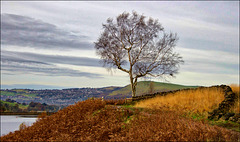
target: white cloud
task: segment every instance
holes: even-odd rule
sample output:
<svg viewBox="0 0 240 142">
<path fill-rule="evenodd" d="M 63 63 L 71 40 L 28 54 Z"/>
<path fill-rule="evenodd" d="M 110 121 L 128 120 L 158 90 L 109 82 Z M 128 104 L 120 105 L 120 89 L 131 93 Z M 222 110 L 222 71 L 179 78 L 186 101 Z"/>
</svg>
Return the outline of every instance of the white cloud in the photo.
<svg viewBox="0 0 240 142">
<path fill-rule="evenodd" d="M 215 74 L 205 73 L 189 72 L 185 71 L 187 72 L 182 72 L 177 75 L 177 78 L 173 79 L 170 80 L 170 81 L 178 84 L 189 85 L 195 85 L 206 86 L 219 85 L 224 84 L 228 85 L 236 83 L 237 84 L 239 84 L 239 75 L 223 74 Z"/>
<path fill-rule="evenodd" d="M 212 50 L 206 50 L 194 49 L 184 48 L 178 47 L 180 48 L 176 48 L 176 52 L 177 50 L 183 56 L 185 60 L 192 61 L 202 61 L 206 62 L 208 61 L 218 63 L 235 64 L 239 64 L 239 54 L 235 54 L 227 52 Z"/>
</svg>

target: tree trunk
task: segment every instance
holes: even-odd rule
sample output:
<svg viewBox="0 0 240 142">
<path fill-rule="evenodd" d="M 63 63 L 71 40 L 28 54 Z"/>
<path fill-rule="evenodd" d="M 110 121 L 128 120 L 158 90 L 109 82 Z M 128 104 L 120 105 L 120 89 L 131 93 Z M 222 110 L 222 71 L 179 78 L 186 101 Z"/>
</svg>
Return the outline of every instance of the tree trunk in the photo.
<svg viewBox="0 0 240 142">
<path fill-rule="evenodd" d="M 135 97 L 136 95 L 136 85 L 135 84 L 131 84 L 132 88 L 131 86 L 132 90 L 132 97 Z"/>
<path fill-rule="evenodd" d="M 131 88 L 132 92 L 132 97 L 135 97 L 136 95 L 136 87 L 137 83 L 135 79 L 135 82 L 134 79 L 130 73 L 130 75 Z"/>
</svg>

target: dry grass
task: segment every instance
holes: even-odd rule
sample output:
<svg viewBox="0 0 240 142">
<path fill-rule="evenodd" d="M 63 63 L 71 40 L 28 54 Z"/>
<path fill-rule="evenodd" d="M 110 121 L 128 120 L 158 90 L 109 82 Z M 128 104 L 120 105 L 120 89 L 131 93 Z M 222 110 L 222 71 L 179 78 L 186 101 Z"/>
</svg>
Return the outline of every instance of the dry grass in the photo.
<svg viewBox="0 0 240 142">
<path fill-rule="evenodd" d="M 239 94 L 240 90 L 240 85 L 235 84 L 231 84 L 230 86 L 233 92 Z"/>
<path fill-rule="evenodd" d="M 126 100 L 122 99 L 120 100 L 116 100 L 113 99 L 109 100 L 104 100 L 106 104 L 111 105 L 122 105 L 126 104 Z"/>
<path fill-rule="evenodd" d="M 54 141 L 58 142 L 63 141 L 63 142 L 74 141 L 239 141 L 239 133 L 215 126 L 211 126 L 201 121 L 195 121 L 189 118 L 181 117 L 177 112 L 169 111 L 155 110 L 127 109 L 122 107 L 106 105 L 106 102 L 99 100 L 87 100 L 68 107 L 52 115 L 40 119 L 31 126 L 7 135 L 1 137 L 1 141 Z"/>
<path fill-rule="evenodd" d="M 230 86 L 232 90 L 236 95 L 237 93 L 237 98 L 234 105 L 230 110 L 231 112 L 238 113 L 240 112 L 240 86 L 236 84 L 231 84 Z"/>
<path fill-rule="evenodd" d="M 160 96 L 150 99 L 142 101 L 141 101 L 135 105 L 136 107 L 145 108 L 155 108 L 172 110 L 177 111 L 186 112 L 192 114 L 196 113 L 202 115 L 206 117 L 208 112 L 218 107 L 218 104 L 224 100 L 224 93 L 222 89 L 216 88 L 199 88 L 195 90 L 186 90 L 174 93 L 175 94 L 169 94 L 165 96 Z"/>
</svg>

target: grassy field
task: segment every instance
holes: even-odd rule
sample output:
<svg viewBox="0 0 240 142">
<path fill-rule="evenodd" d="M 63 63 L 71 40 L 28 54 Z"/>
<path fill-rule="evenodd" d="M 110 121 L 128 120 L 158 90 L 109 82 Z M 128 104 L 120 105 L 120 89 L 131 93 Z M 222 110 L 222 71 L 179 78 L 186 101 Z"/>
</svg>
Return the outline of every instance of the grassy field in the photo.
<svg viewBox="0 0 240 142">
<path fill-rule="evenodd" d="M 17 104 L 16 102 L 13 103 L 0 100 L 1 103 L 6 104 L 4 103 L 11 105 L 9 106 L 13 106 Z M 20 109 L 27 109 L 28 105 L 26 105 L 18 104 Z"/>
<path fill-rule="evenodd" d="M 22 89 L 12 89 L 12 91 L 16 91 L 18 93 L 28 93 L 28 90 Z"/>
<path fill-rule="evenodd" d="M 141 101 L 135 104 L 134 106 L 140 108 L 157 109 L 161 110 L 172 111 L 180 113 L 184 116 L 186 116 L 195 119 L 204 121 L 208 121 L 208 123 L 212 125 L 216 125 L 230 129 L 240 132 L 240 128 L 239 130 L 240 124 L 229 121 L 222 120 L 214 121 L 208 120 L 208 112 L 211 112 L 212 110 L 217 108 L 219 103 L 221 103 L 224 99 L 224 93 L 222 89 L 214 88 L 209 88 L 199 89 L 199 88 L 195 90 L 191 90 L 181 91 L 173 94 L 169 94 L 166 96 L 160 96 L 153 98 Z M 239 113 L 239 86 L 237 85 L 231 85 L 231 87 L 234 93 L 238 94 L 238 98 L 235 102 L 234 106 L 231 108 L 229 112 Z"/>
<path fill-rule="evenodd" d="M 30 94 L 26 91 L 28 90 L 20 89 L 15 89 L 11 91 L 16 91 L 16 93 L 14 92 L 4 91 L 0 91 L 1 93 L 1 95 L 10 96 L 15 96 L 19 95 L 29 97 L 36 97 L 36 94 Z"/>
<path fill-rule="evenodd" d="M 218 104 L 224 100 L 224 94 L 223 90 L 217 88 L 211 89 L 207 88 L 203 88 L 203 89 L 190 90 L 186 90 L 178 92 L 173 94 L 169 94 L 165 96 L 160 96 L 142 101 L 138 102 L 135 106 L 136 107 L 144 108 L 159 109 L 164 109 L 176 111 L 179 111 L 191 114 L 198 114 L 207 117 L 208 112 L 209 112 L 218 107 Z"/>
<path fill-rule="evenodd" d="M 173 90 L 188 88 L 195 88 L 198 86 L 187 86 L 175 84 L 167 83 L 153 82 L 153 86 L 154 92 L 168 91 Z M 149 90 L 150 82 L 151 81 L 140 81 L 142 82 L 138 82 L 136 90 L 136 94 L 139 95 L 141 95 L 149 93 L 150 89 Z M 127 95 L 131 95 L 132 91 L 131 93 L 131 85 L 128 85 L 123 88 L 112 92 L 112 93 L 108 95 L 111 96 L 112 96 L 120 94 Z"/>
</svg>

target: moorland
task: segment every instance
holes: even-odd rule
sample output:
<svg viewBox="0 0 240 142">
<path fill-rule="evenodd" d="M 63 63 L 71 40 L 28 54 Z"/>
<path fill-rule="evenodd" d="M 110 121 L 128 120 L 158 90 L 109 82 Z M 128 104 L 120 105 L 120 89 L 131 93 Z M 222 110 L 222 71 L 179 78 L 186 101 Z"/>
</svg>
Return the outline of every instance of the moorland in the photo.
<svg viewBox="0 0 240 142">
<path fill-rule="evenodd" d="M 37 121 L 31 126 L 21 126 L 19 131 L 12 132 L 7 135 L 1 137 L 1 141 L 239 141 L 239 121 L 232 122 L 230 118 L 226 119 L 222 117 L 218 119 L 209 119 L 209 113 L 219 108 L 226 98 L 226 90 L 221 89 L 221 87 L 200 87 L 187 90 L 185 89 L 162 96 L 158 96 L 148 99 L 128 102 L 124 99 L 120 100 L 105 100 L 92 98 L 87 100 L 76 103 L 65 108 L 52 115 L 49 116 L 43 113 L 39 116 Z M 239 85 L 232 85 L 231 88 L 228 86 L 223 86 L 229 89 L 228 90 L 227 95 L 234 94 L 234 103 L 225 114 L 234 113 L 236 117 L 239 112 Z"/>
</svg>

